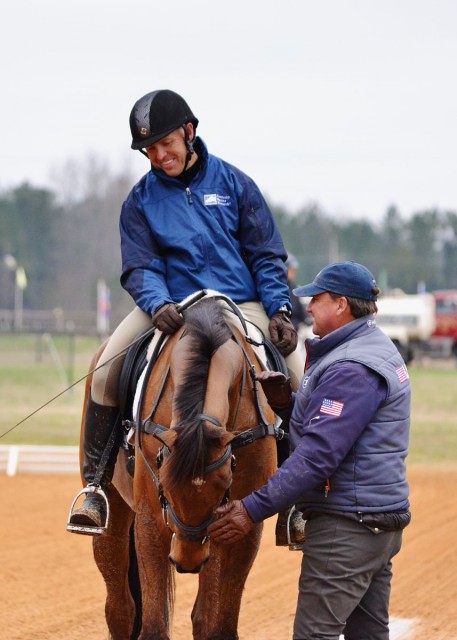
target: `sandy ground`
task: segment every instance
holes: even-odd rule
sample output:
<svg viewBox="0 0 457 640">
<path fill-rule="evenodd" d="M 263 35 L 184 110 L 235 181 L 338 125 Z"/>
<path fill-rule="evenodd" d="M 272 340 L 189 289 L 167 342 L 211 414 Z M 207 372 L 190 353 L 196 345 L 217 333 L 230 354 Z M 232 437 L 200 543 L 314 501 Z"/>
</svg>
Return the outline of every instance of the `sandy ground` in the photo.
<svg viewBox="0 0 457 640">
<path fill-rule="evenodd" d="M 93 561 L 90 538 L 67 533 L 65 528 L 70 502 L 79 485 L 77 476 L 39 476 L 21 475 L 11 478 L 4 475 L 0 477 L 1 512 L 0 527 L 0 638 L 7 640 L 83 640 L 106 639 L 107 635 L 104 619 L 104 584 Z M 413 522 L 405 532 L 403 549 L 395 561 L 391 609 L 392 616 L 417 621 L 408 637 L 417 640 L 457 640 L 457 555 L 455 547 L 457 536 L 457 468 L 431 468 L 411 467 L 409 474 L 412 490 Z M 247 583 L 242 606 L 239 632 L 242 640 L 288 640 L 291 636 L 301 553 L 274 547 L 274 519 L 267 521 L 260 551 Z M 177 598 L 173 640 L 191 640 L 190 613 L 196 585 L 196 576 L 177 576 Z"/>
</svg>

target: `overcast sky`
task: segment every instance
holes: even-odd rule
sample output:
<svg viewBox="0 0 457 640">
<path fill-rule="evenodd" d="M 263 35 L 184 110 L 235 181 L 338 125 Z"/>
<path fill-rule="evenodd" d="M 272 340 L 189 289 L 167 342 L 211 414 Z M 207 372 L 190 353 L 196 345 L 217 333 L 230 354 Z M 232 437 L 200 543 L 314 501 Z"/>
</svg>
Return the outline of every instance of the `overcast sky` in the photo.
<svg viewBox="0 0 457 640">
<path fill-rule="evenodd" d="M 270 201 L 294 211 L 311 202 L 317 202 L 328 214 L 380 220 L 391 203 L 405 216 L 430 207 L 457 210 L 457 73 L 457 0 L 160 0 L 5 0 L 1 7 L 0 189 L 15 186 L 28 179 L 34 186 L 52 185 L 51 176 L 70 159 L 84 160 L 91 153 L 109 161 L 113 171 L 129 166 L 136 180 L 147 170 L 147 160 L 130 149 L 129 114 L 135 100 L 154 89 L 169 88 L 183 94 L 200 121 L 198 132 L 212 151 L 251 175 Z"/>
</svg>

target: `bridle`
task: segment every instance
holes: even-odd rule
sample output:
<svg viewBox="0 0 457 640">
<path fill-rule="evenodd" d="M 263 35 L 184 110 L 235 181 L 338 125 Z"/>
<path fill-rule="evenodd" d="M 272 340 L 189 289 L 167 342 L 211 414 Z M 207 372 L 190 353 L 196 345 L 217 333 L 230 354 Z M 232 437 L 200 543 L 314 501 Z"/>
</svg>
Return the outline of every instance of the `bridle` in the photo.
<svg viewBox="0 0 457 640">
<path fill-rule="evenodd" d="M 146 467 L 156 486 L 164 520 L 167 528 L 171 518 L 178 532 L 172 532 L 178 539 L 189 542 L 197 542 L 204 544 L 209 541 L 209 535 L 205 533 L 207 528 L 217 517 L 215 513 L 200 524 L 195 526 L 187 525 L 178 517 L 164 493 L 159 476 L 159 472 L 165 456 L 171 455 L 171 450 L 163 443 L 156 456 L 157 474 L 149 463 L 143 451 L 141 437 L 141 433 L 146 433 L 155 437 L 160 441 L 162 432 L 169 431 L 169 427 L 156 423 L 153 419 L 167 382 L 170 372 L 170 364 L 168 366 L 148 417 L 144 421 L 140 418 L 145 396 L 147 384 L 143 385 L 138 406 L 136 429 L 136 448 L 139 452 Z M 219 469 L 230 460 L 232 473 L 235 471 L 236 465 L 235 455 L 231 451 L 245 446 L 267 436 L 274 436 L 278 441 L 285 436 L 284 430 L 274 424 L 268 423 L 264 415 L 259 401 L 255 365 L 251 360 L 244 346 L 229 324 L 228 326 L 233 338 L 243 353 L 245 364 L 243 368 L 242 382 L 232 430 L 234 433 L 242 398 L 244 394 L 248 371 L 252 380 L 256 410 L 259 422 L 257 426 L 238 433 L 234 437 L 226 446 L 225 450 L 221 457 L 207 466 L 204 471 L 205 475 Z M 145 379 L 147 379 L 168 336 L 162 335 L 158 342 L 148 365 Z M 207 421 L 218 427 L 224 427 L 217 418 L 203 413 L 196 416 L 192 420 Z M 228 487 L 220 504 L 228 502 L 231 493 Z M 187 419 L 180 421 L 176 426 L 186 423 Z"/>
<path fill-rule="evenodd" d="M 178 531 L 172 534 L 179 539 L 188 542 L 198 542 L 204 545 L 210 538 L 205 532 L 207 528 L 217 517 L 214 513 L 207 519 L 198 525 L 193 526 L 185 524 L 177 515 L 165 494 L 160 481 L 159 472 L 165 457 L 171 454 L 171 450 L 164 444 L 159 448 L 156 457 L 157 474 L 153 469 L 146 458 L 142 449 L 139 434 L 140 429 L 137 429 L 137 446 L 142 456 L 144 462 L 157 488 L 159 500 L 162 510 L 162 515 L 165 525 L 169 528 L 169 519 L 171 519 Z M 205 467 L 204 476 L 219 469 L 230 461 L 232 474 L 236 467 L 236 463 L 231 444 L 227 443 L 223 455 Z M 141 431 L 149 434 L 161 440 L 160 436 L 164 431 L 168 431 L 168 427 L 147 420 L 143 422 Z M 222 429 L 222 425 L 217 418 L 204 414 L 198 414 L 193 419 L 209 422 Z M 220 504 L 225 504 L 230 499 L 230 488 L 226 489 Z M 188 420 L 183 420 L 175 426 L 183 425 Z"/>
<path fill-rule="evenodd" d="M 174 532 L 173 535 L 179 539 L 189 542 L 201 542 L 202 545 L 209 540 L 209 536 L 204 534 L 207 528 L 216 518 L 215 514 L 200 524 L 195 526 L 186 525 L 177 515 L 164 494 L 162 487 L 159 488 L 159 499 L 165 524 L 169 526 L 168 515 L 178 529 L 178 533 Z M 230 443 L 226 446 L 224 453 L 216 460 L 205 467 L 204 472 L 205 476 L 210 473 L 217 470 L 222 467 L 230 460 L 232 473 L 236 467 L 235 455 L 233 455 Z M 164 444 L 159 450 L 156 459 L 157 468 L 160 469 L 163 461 L 163 457 L 171 453 L 170 449 Z M 218 427 L 222 428 L 222 424 L 214 417 L 204 414 L 198 414 L 194 420 L 208 421 Z M 230 488 L 227 488 L 220 504 L 224 504 L 229 501 L 230 493 Z M 175 426 L 180 426 L 180 422 Z"/>
</svg>

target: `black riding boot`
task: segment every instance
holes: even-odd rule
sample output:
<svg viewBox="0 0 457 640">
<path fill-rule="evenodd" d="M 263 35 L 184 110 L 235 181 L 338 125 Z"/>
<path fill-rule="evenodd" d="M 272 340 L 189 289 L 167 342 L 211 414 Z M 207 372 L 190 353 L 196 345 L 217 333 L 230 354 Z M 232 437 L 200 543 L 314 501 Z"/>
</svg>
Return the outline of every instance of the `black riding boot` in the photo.
<svg viewBox="0 0 457 640">
<path fill-rule="evenodd" d="M 120 412 L 118 408 L 96 404 L 89 396 L 86 412 L 84 435 L 84 450 L 85 456 L 83 468 L 83 476 L 89 488 L 94 487 L 96 491 L 87 493 L 82 506 L 70 513 L 69 526 L 75 525 L 90 529 L 90 530 L 69 528 L 73 532 L 91 535 L 99 531 L 90 531 L 91 527 L 102 529 L 106 526 L 107 514 L 106 502 L 104 496 L 97 492 L 97 488 L 105 489 L 111 483 L 122 434 L 120 422 Z M 105 453 L 105 458 L 108 456 L 104 469 L 101 468 L 102 458 L 110 439 L 112 443 L 111 453 Z"/>
</svg>

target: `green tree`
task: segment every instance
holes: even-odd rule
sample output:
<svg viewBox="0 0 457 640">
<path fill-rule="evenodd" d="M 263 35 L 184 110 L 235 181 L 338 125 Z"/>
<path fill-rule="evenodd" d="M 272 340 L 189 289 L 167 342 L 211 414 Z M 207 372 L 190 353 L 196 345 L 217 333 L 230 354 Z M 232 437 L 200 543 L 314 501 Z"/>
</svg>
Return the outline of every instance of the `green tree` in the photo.
<svg viewBox="0 0 457 640">
<path fill-rule="evenodd" d="M 0 238 L 0 248 L 2 255 L 11 254 L 24 269 L 27 275 L 28 285 L 24 295 L 25 305 L 36 308 L 48 308 L 52 303 L 52 285 L 55 281 L 57 261 L 56 243 L 59 236 L 59 226 L 61 222 L 61 209 L 55 203 L 55 195 L 47 189 L 38 189 L 31 187 L 27 182 L 18 187 L 8 191 L 0 197 L 0 224 L 2 231 Z"/>
</svg>

